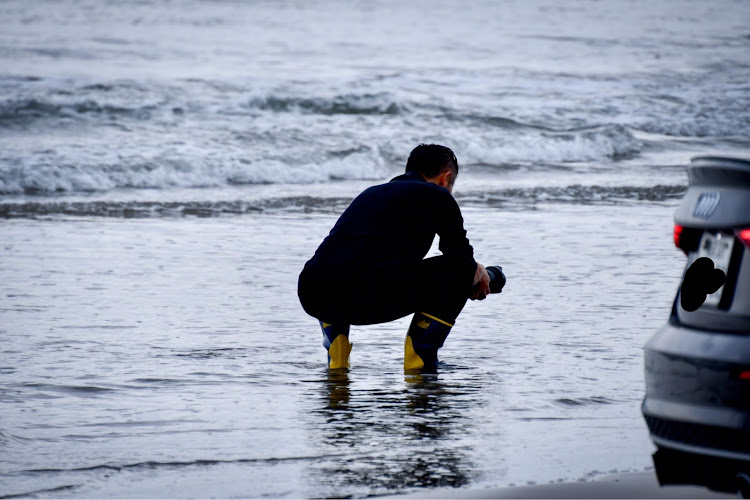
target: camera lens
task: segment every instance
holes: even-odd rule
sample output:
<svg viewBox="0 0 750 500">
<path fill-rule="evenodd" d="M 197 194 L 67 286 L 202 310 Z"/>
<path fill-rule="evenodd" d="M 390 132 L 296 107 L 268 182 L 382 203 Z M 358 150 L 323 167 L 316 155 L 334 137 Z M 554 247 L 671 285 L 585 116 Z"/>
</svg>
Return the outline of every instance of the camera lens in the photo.
<svg viewBox="0 0 750 500">
<path fill-rule="evenodd" d="M 502 267 L 498 266 L 489 266 L 485 268 L 490 277 L 490 293 L 492 294 L 501 292 L 506 283 L 506 277 L 502 271 Z"/>
</svg>

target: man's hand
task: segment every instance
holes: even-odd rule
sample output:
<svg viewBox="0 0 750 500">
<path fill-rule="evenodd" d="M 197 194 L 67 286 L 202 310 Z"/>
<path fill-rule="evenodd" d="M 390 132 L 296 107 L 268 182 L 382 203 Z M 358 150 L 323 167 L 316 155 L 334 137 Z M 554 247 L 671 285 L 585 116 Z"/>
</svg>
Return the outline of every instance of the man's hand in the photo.
<svg viewBox="0 0 750 500">
<path fill-rule="evenodd" d="M 473 284 L 475 288 L 474 292 L 470 298 L 472 300 L 484 300 L 490 292 L 490 277 L 483 265 L 477 263 L 477 268 L 476 270 Z"/>
</svg>

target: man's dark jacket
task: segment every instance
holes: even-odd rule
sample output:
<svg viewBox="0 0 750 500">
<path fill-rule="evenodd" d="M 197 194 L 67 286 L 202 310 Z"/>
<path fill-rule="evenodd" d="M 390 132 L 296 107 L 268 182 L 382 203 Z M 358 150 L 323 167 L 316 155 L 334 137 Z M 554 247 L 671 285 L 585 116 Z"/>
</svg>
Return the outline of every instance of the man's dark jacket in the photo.
<svg viewBox="0 0 750 500">
<path fill-rule="evenodd" d="M 305 308 L 305 296 L 327 294 L 327 300 L 339 301 L 348 293 L 358 293 L 363 285 L 373 292 L 399 286 L 399 281 L 405 286 L 429 250 L 436 234 L 440 237 L 439 248 L 446 264 L 465 270 L 476 269 L 472 247 L 467 239 L 460 210 L 454 198 L 447 189 L 426 181 L 419 173 L 409 172 L 393 179 L 387 183 L 371 187 L 362 192 L 343 213 L 311 259 L 307 262 L 300 278 L 300 298 Z"/>
</svg>

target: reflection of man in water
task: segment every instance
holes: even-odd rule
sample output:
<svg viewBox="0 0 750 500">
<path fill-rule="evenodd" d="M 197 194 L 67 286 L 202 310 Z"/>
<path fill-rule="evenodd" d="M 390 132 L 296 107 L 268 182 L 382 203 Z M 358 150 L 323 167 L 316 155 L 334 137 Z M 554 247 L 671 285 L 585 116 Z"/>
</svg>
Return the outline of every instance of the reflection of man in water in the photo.
<svg viewBox="0 0 750 500">
<path fill-rule="evenodd" d="M 351 390 L 349 373 L 345 370 L 329 370 L 322 382 L 322 401 L 311 397 L 315 410 L 303 412 L 305 420 L 311 423 L 309 435 L 320 458 L 310 462 L 307 476 L 314 484 L 315 496 L 327 498 L 360 497 L 364 495 L 381 494 L 414 487 L 462 487 L 472 480 L 476 465 L 470 460 L 473 453 L 472 418 L 467 416 L 466 407 L 484 406 L 486 393 L 480 386 L 457 380 L 452 383 L 441 380 L 441 376 L 416 372 L 405 374 L 402 386 L 391 373 L 389 381 L 395 390 Z M 391 443 L 394 436 L 398 436 L 397 442 L 384 449 L 374 443 Z"/>
<path fill-rule="evenodd" d="M 450 149 L 444 146 L 421 144 L 412 151 L 407 162 L 405 173 L 384 184 L 368 188 L 351 203 L 300 273 L 298 292 L 302 306 L 311 315 L 320 320 L 331 368 L 347 367 L 351 345 L 348 340 L 349 326 L 387 322 L 415 313 L 405 341 L 404 369 L 435 368 L 438 352 L 468 298 L 483 300 L 489 292 L 490 278 L 483 265 L 475 263 L 472 247 L 467 239 L 460 210 L 451 194 L 459 169 L 457 159 Z M 436 234 L 440 237 L 441 256 L 424 259 Z"/>
</svg>

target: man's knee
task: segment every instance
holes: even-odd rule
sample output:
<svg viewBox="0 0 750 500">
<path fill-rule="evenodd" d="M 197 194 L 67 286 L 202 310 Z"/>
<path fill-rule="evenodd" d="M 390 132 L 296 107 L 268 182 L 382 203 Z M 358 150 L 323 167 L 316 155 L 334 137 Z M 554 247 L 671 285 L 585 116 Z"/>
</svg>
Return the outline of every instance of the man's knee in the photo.
<svg viewBox="0 0 750 500">
<path fill-rule="evenodd" d="M 465 305 L 471 292 L 475 269 L 475 264 L 471 261 L 450 259 L 440 256 L 422 261 L 421 272 L 420 298 L 417 310 L 426 312 L 448 322 L 453 323 Z"/>
<path fill-rule="evenodd" d="M 476 264 L 472 261 L 452 259 L 441 256 L 423 260 L 421 268 L 422 281 L 440 290 L 443 294 L 447 293 L 452 295 L 469 297 L 476 268 Z"/>
<path fill-rule="evenodd" d="M 332 322 L 333 318 L 325 317 L 330 315 L 329 306 L 332 302 L 330 299 L 332 292 L 330 288 L 330 281 L 326 279 L 318 273 L 310 270 L 306 267 L 299 276 L 297 292 L 300 303 L 307 314 L 322 321 Z"/>
</svg>

